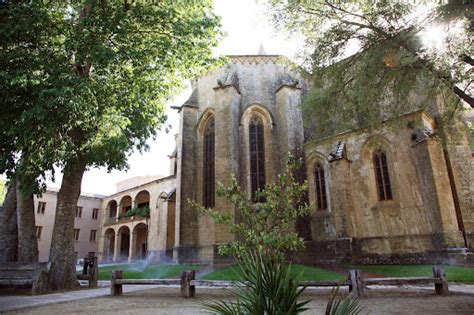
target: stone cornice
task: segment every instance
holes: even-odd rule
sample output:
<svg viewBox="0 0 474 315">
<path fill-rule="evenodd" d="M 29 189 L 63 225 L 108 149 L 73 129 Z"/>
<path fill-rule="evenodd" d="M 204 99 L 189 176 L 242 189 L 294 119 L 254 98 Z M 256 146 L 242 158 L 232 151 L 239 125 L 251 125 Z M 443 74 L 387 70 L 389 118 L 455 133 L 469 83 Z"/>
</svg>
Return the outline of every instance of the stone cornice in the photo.
<svg viewBox="0 0 474 315">
<path fill-rule="evenodd" d="M 171 106 L 171 109 L 174 109 L 178 111 L 179 114 L 183 108 L 198 109 L 198 106 L 193 104 L 187 103 L 184 104 L 180 106 Z"/>
<path fill-rule="evenodd" d="M 293 89 L 301 90 L 301 87 L 300 87 L 296 85 L 282 84 L 275 90 L 274 94 L 276 94 L 281 90 L 286 87 Z"/>
<path fill-rule="evenodd" d="M 221 90 L 223 90 L 229 87 L 233 87 L 236 92 L 240 95 L 241 94 L 239 88 L 234 84 L 227 84 L 223 85 L 219 85 L 213 88 L 215 90 L 223 89 Z"/>
</svg>

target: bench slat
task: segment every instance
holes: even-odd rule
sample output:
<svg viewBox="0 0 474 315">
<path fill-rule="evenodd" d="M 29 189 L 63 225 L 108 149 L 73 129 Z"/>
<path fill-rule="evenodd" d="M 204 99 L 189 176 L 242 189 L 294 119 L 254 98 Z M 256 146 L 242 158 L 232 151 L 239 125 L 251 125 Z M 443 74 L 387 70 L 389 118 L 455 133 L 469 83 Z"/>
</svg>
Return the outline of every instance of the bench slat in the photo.
<svg viewBox="0 0 474 315">
<path fill-rule="evenodd" d="M 429 277 L 408 277 L 404 278 L 372 278 L 364 279 L 363 281 L 365 285 L 395 285 L 416 284 L 432 284 L 437 283 L 438 279 L 437 278 Z"/>
<path fill-rule="evenodd" d="M 114 284 L 121 285 L 129 285 L 133 284 L 138 285 L 180 285 L 180 282 L 181 283 L 179 279 L 116 279 Z"/>
<path fill-rule="evenodd" d="M 318 287 L 323 286 L 321 287 L 330 286 L 348 286 L 350 282 L 346 281 L 328 280 L 319 280 L 317 281 L 302 281 L 300 282 L 300 286 L 313 287 Z"/>
<path fill-rule="evenodd" d="M 191 280 L 190 283 L 191 286 L 197 286 L 216 287 L 232 287 L 236 286 L 240 284 L 240 282 L 236 281 L 215 280 L 214 280 Z"/>
<path fill-rule="evenodd" d="M 32 286 L 33 284 L 33 279 L 2 279 L 0 282 L 0 286 L 8 286 L 6 287 L 15 286 Z"/>
</svg>

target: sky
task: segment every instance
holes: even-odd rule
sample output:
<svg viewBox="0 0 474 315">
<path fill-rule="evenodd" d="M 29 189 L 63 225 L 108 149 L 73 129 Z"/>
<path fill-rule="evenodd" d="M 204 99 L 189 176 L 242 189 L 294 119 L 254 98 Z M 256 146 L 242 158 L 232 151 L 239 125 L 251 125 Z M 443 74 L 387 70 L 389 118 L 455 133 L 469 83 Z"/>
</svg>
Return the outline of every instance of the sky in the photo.
<svg viewBox="0 0 474 315">
<path fill-rule="evenodd" d="M 289 40 L 286 36 L 276 33 L 264 12 L 264 8 L 260 0 L 215 0 L 215 13 L 221 17 L 223 29 L 227 34 L 226 38 L 222 41 L 215 51 L 216 55 L 226 55 L 257 54 L 262 44 L 266 54 L 281 54 L 293 59 L 296 52 L 297 44 L 294 40 Z M 175 147 L 174 135 L 178 133 L 178 121 L 179 117 L 177 111 L 169 108 L 169 106 L 179 106 L 187 100 L 191 92 L 189 88 L 167 105 L 168 122 L 172 127 L 168 133 L 160 131 L 156 139 L 148 139 L 150 150 L 142 154 L 135 152 L 128 157 L 129 171 L 113 171 L 109 174 L 105 168 L 94 168 L 87 171 L 84 175 L 82 185 L 82 192 L 106 195 L 113 194 L 116 190 L 115 183 L 130 178 L 138 176 L 161 175 L 169 175 L 169 161 L 168 157 L 173 151 Z M 61 182 L 61 176 L 58 171 L 55 182 L 48 181 L 48 187 L 59 187 Z"/>
</svg>

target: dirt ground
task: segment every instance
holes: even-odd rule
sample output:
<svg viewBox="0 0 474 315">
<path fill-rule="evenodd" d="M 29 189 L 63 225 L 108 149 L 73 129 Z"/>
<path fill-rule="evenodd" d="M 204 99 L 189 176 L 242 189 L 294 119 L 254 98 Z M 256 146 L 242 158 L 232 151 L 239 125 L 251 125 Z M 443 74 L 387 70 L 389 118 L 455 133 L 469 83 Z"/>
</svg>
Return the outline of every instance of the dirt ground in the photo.
<svg viewBox="0 0 474 315">
<path fill-rule="evenodd" d="M 199 306 L 200 302 L 222 298 L 226 299 L 230 297 L 229 293 L 224 289 L 197 289 L 197 297 L 190 299 L 179 297 L 179 288 L 160 288 L 124 294 L 118 297 L 103 297 L 57 304 L 11 312 L 6 314 L 130 314 L 203 314 L 207 313 Z M 374 290 L 367 292 L 361 301 L 364 306 L 364 314 L 401 314 L 405 315 L 412 314 L 420 315 L 427 314 L 474 314 L 474 295 L 457 293 L 444 296 L 437 296 L 432 291 L 406 292 L 402 290 L 396 291 Z M 324 314 L 327 298 L 329 291 L 318 290 L 305 293 L 304 297 L 312 300 L 309 305 L 310 309 L 304 314 Z"/>
</svg>

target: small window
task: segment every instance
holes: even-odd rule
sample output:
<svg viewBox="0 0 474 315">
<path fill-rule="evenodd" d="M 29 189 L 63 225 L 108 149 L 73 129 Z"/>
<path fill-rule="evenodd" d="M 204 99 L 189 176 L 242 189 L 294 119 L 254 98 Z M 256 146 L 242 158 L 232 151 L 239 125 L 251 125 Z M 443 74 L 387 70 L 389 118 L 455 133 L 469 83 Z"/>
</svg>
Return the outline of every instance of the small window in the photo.
<svg viewBox="0 0 474 315">
<path fill-rule="evenodd" d="M 38 204 L 37 209 L 37 213 L 40 214 L 44 214 L 45 212 L 46 202 L 39 201 Z"/>
<path fill-rule="evenodd" d="M 76 209 L 75 217 L 77 218 L 81 218 L 82 216 L 82 211 L 83 207 L 77 206 Z"/>
<path fill-rule="evenodd" d="M 316 192 L 317 206 L 317 210 L 326 210 L 327 208 L 327 200 L 325 182 L 325 178 L 324 169 L 321 164 L 317 163 L 314 170 L 315 180 Z"/>
<path fill-rule="evenodd" d="M 37 239 L 41 239 L 42 230 L 42 226 L 36 226 L 36 233 Z"/>
<path fill-rule="evenodd" d="M 373 153 L 373 158 L 378 195 L 380 201 L 389 200 L 393 200 L 392 195 L 390 179 L 386 154 L 382 150 L 378 150 Z"/>
<path fill-rule="evenodd" d="M 79 239 L 79 237 L 80 229 L 74 229 L 74 238 L 77 242 Z"/>
<path fill-rule="evenodd" d="M 90 233 L 90 242 L 95 242 L 96 240 L 96 236 L 97 230 L 91 230 Z"/>
<path fill-rule="evenodd" d="M 92 212 L 92 219 L 98 219 L 99 208 L 98 210 L 98 208 L 94 208 Z"/>
</svg>

